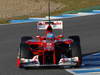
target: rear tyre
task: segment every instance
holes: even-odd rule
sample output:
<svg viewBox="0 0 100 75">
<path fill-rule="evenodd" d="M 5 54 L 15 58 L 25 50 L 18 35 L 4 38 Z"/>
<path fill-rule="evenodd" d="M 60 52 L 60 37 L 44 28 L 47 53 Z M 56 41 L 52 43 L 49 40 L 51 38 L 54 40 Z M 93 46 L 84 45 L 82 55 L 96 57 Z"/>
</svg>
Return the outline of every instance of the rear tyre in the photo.
<svg viewBox="0 0 100 75">
<path fill-rule="evenodd" d="M 25 44 L 21 44 L 20 47 L 20 58 L 31 59 L 33 58 L 33 55 L 31 51 L 27 49 L 29 48 L 29 46 Z"/>
<path fill-rule="evenodd" d="M 30 47 L 28 45 L 24 43 L 25 41 L 30 40 L 33 38 L 30 36 L 24 36 L 21 38 L 20 51 L 20 57 L 22 58 L 31 59 L 32 57 L 32 52 L 28 50 L 26 50 Z"/>
<path fill-rule="evenodd" d="M 24 42 L 28 40 L 31 40 L 33 38 L 30 36 L 24 36 L 21 38 L 21 42 Z"/>
<path fill-rule="evenodd" d="M 80 46 L 80 37 L 77 35 L 73 35 L 75 36 L 69 36 L 70 39 L 74 40 L 75 43 L 79 46 Z"/>
<path fill-rule="evenodd" d="M 74 57 L 78 57 L 79 59 L 79 60 L 76 65 L 77 66 L 73 66 L 77 68 L 81 66 L 82 62 L 82 56 L 80 43 L 80 37 L 78 36 L 70 36 L 69 38 L 75 41 L 73 43 L 71 46 L 71 56 Z"/>
</svg>

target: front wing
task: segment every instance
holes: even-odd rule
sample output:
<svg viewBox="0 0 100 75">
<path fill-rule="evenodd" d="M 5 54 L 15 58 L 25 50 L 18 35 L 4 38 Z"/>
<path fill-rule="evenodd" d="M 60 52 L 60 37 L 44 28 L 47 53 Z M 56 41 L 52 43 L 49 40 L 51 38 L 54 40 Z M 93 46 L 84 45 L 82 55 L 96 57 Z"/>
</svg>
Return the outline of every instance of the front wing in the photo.
<svg viewBox="0 0 100 75">
<path fill-rule="evenodd" d="M 20 60 L 20 65 L 23 67 L 39 67 L 52 66 L 76 66 L 78 61 L 79 61 L 78 58 L 79 57 L 67 58 L 62 58 L 60 59 L 58 64 L 40 64 L 38 59 L 38 55 L 36 56 L 35 56 L 31 59 L 20 58 L 22 59 L 16 58 Z"/>
</svg>

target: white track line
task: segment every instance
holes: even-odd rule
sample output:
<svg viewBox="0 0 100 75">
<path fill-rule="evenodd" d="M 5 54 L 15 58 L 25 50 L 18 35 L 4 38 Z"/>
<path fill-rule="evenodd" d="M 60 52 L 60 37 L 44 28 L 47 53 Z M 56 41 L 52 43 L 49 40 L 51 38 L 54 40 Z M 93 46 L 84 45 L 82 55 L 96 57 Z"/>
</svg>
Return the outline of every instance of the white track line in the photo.
<svg viewBox="0 0 100 75">
<path fill-rule="evenodd" d="M 64 70 L 74 75 L 78 75 L 76 73 L 68 69 L 66 69 Z"/>
</svg>

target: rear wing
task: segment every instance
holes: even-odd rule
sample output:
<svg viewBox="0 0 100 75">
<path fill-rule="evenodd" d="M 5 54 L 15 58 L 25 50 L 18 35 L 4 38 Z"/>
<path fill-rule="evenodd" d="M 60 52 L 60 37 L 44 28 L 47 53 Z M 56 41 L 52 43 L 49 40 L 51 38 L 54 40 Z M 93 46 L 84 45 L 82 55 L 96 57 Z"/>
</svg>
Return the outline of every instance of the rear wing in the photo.
<svg viewBox="0 0 100 75">
<path fill-rule="evenodd" d="M 37 29 L 40 30 L 46 30 L 49 24 L 51 25 L 52 29 L 58 29 L 62 30 L 63 28 L 63 21 L 49 21 L 51 22 L 47 21 L 39 21 L 37 24 Z"/>
</svg>

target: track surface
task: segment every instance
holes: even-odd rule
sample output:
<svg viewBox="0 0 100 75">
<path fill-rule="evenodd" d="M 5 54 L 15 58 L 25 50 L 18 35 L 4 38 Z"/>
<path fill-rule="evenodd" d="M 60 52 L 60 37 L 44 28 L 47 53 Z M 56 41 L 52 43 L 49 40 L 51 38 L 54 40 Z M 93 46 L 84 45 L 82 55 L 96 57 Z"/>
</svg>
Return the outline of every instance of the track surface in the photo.
<svg viewBox="0 0 100 75">
<path fill-rule="evenodd" d="M 17 54 L 18 46 L 19 48 L 20 37 L 26 35 L 35 35 L 34 27 L 34 23 L 29 23 L 25 24 L 21 24 L 17 25 L 18 24 L 12 25 L 6 25 L 2 26 L 1 24 L 0 29 L 0 75 L 72 75 L 70 74 L 63 69 L 37 69 L 27 70 L 29 71 L 22 69 L 23 70 L 16 68 L 15 63 Z M 70 19 L 63 19 L 64 23 L 64 33 L 66 38 L 69 35 L 79 34 L 81 38 L 82 52 L 84 54 L 85 54 L 98 51 L 100 50 L 100 43 L 99 45 L 100 39 L 100 15 L 95 15 L 97 16 L 92 16 L 82 17 Z"/>
</svg>

